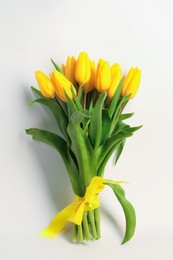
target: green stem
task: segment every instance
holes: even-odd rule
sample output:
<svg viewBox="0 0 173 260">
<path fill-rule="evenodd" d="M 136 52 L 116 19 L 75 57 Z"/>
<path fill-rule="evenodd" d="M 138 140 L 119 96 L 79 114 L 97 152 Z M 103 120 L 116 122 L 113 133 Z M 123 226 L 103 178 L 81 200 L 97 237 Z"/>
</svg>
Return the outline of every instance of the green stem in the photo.
<svg viewBox="0 0 173 260">
<path fill-rule="evenodd" d="M 74 243 L 77 242 L 77 226 L 75 224 L 74 227 L 72 236 L 72 240 Z"/>
<path fill-rule="evenodd" d="M 78 231 L 77 233 L 79 241 L 81 242 L 85 239 L 83 239 L 83 234 L 82 225 L 78 225 L 77 227 Z"/>
<path fill-rule="evenodd" d="M 98 239 L 101 237 L 100 230 L 100 208 L 97 208 L 97 209 L 89 211 L 84 212 L 83 217 L 82 224 L 80 225 L 75 225 L 74 228 L 72 237 L 72 241 L 75 242 L 82 242 L 85 240 L 89 241 L 94 239 Z"/>
<path fill-rule="evenodd" d="M 96 208 L 94 211 L 95 219 L 96 228 L 97 232 L 97 238 L 98 240 L 101 236 L 100 225 L 100 208 Z"/>
<path fill-rule="evenodd" d="M 86 234 L 83 223 L 82 224 L 83 236 L 83 240 L 87 240 L 88 241 L 86 238 Z"/>
<path fill-rule="evenodd" d="M 88 212 L 88 216 L 91 228 L 91 233 L 93 238 L 97 238 L 97 232 L 95 223 L 94 210 Z"/>
<path fill-rule="evenodd" d="M 84 212 L 83 221 L 83 225 L 85 236 L 87 241 L 91 240 L 91 238 L 89 226 L 87 216 L 87 212 Z"/>
</svg>

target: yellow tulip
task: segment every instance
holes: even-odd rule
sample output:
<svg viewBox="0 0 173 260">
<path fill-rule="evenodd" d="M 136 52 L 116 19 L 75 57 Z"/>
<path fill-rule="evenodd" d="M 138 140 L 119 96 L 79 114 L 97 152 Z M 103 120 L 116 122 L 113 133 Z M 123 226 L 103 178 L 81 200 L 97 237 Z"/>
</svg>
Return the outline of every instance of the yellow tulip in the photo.
<svg viewBox="0 0 173 260">
<path fill-rule="evenodd" d="M 50 76 L 55 88 L 56 94 L 65 102 L 67 102 L 67 99 L 65 93 L 68 95 L 70 99 L 73 99 L 72 91 L 72 87 L 76 95 L 76 91 L 74 87 L 70 81 L 58 71 L 56 69 Z"/>
<path fill-rule="evenodd" d="M 122 96 L 131 94 L 130 99 L 134 98 L 138 90 L 140 84 L 141 74 L 141 70 L 140 70 L 137 68 L 132 67 L 126 77 L 123 84 L 121 93 L 122 95 Z"/>
<path fill-rule="evenodd" d="M 78 57 L 75 68 L 75 78 L 77 82 L 81 85 L 83 85 L 87 83 L 90 79 L 91 72 L 90 71 L 90 64 L 88 54 L 84 52 L 81 52 Z"/>
<path fill-rule="evenodd" d="M 91 74 L 89 82 L 84 85 L 83 88 L 84 92 L 88 93 L 89 92 L 93 90 L 94 88 L 94 83 L 96 68 L 95 62 L 91 60 L 90 61 L 90 68 Z"/>
<path fill-rule="evenodd" d="M 74 56 L 70 57 L 69 55 L 66 62 L 66 65 L 62 64 L 62 68 L 61 66 L 63 72 L 64 72 L 65 75 L 68 80 L 71 81 L 74 86 L 76 85 L 75 74 L 75 70 L 76 60 Z"/>
<path fill-rule="evenodd" d="M 113 78 L 117 71 L 118 70 L 120 69 L 120 65 L 117 63 L 116 63 L 112 65 L 111 70 L 111 77 Z"/>
<path fill-rule="evenodd" d="M 120 64 L 114 64 L 111 68 L 111 83 L 107 91 L 108 97 L 109 99 L 113 99 L 111 98 L 113 97 L 116 90 L 122 78 L 122 70 L 119 65 Z"/>
<path fill-rule="evenodd" d="M 41 92 L 43 96 L 45 96 L 47 98 L 54 98 L 55 96 L 55 89 L 53 84 L 49 78 L 41 71 L 40 72 L 39 70 L 35 72 L 36 79 Z"/>
<path fill-rule="evenodd" d="M 100 59 L 98 63 L 98 64 L 95 77 L 95 87 L 99 92 L 103 92 L 109 88 L 111 81 L 111 68 L 108 62 L 101 59 Z"/>
<path fill-rule="evenodd" d="M 61 69 L 65 75 L 65 65 L 63 63 L 61 66 Z"/>
</svg>

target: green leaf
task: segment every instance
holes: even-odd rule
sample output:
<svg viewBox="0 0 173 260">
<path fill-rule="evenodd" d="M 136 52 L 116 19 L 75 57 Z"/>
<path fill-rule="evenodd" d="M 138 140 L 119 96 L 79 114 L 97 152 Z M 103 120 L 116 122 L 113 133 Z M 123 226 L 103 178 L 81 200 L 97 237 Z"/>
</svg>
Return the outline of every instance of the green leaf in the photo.
<svg viewBox="0 0 173 260">
<path fill-rule="evenodd" d="M 41 142 L 49 145 L 57 151 L 61 156 L 65 165 L 71 181 L 74 192 L 76 194 L 80 196 L 83 194 L 83 189 L 81 183 L 81 181 L 79 177 L 79 173 L 77 168 L 70 154 L 65 141 L 59 136 L 51 132 L 45 130 L 34 128 L 30 128 L 32 129 L 27 129 L 26 132 L 28 135 L 32 135 L 33 140 Z"/>
<path fill-rule="evenodd" d="M 109 183 L 105 183 L 105 185 L 107 185 L 111 187 L 113 191 L 121 205 L 123 209 L 125 215 L 126 223 L 126 229 L 124 239 L 123 238 L 122 244 L 123 244 L 128 241 L 133 237 L 135 231 L 136 223 L 136 216 L 134 208 L 130 202 L 125 198 L 125 193 L 123 189 L 120 185 L 116 184 Z"/>
<path fill-rule="evenodd" d="M 121 141 L 117 148 L 115 152 L 116 152 L 115 159 L 115 165 L 116 165 L 119 158 L 122 153 L 125 143 L 126 139 L 124 139 L 123 141 L 122 139 L 122 143 Z"/>
<path fill-rule="evenodd" d="M 73 103 L 73 99 L 72 101 L 71 99 L 65 92 L 66 97 L 68 102 L 67 103 L 68 118 L 69 122 L 71 117 L 71 116 L 73 113 L 73 112 L 77 111 L 77 108 L 74 102 Z"/>
<path fill-rule="evenodd" d="M 71 89 L 74 101 L 75 101 L 77 109 L 80 111 L 83 111 L 83 108 L 79 99 L 76 95 L 74 91 L 73 86 Z"/>
<path fill-rule="evenodd" d="M 32 91 L 39 96 L 43 98 L 45 98 L 39 90 L 32 86 L 31 87 Z"/>
<path fill-rule="evenodd" d="M 122 131 L 115 135 L 114 135 L 107 139 L 103 145 L 101 145 L 97 151 L 96 155 L 97 157 L 97 163 L 98 169 L 103 162 L 104 164 L 105 157 L 106 159 L 108 154 L 110 157 L 113 151 L 112 148 L 115 149 L 117 148 L 117 144 L 118 142 L 123 140 L 128 137 L 132 136 L 132 133 L 124 131 Z"/>
<path fill-rule="evenodd" d="M 55 102 L 57 102 L 59 106 L 60 104 L 60 106 L 64 111 L 65 115 L 67 115 L 67 103 L 62 100 L 61 98 L 56 95 L 55 100 Z"/>
<path fill-rule="evenodd" d="M 112 135 L 116 135 L 122 131 L 126 132 L 127 133 L 133 133 L 138 130 L 142 127 L 142 125 L 134 127 L 131 127 L 123 122 L 119 122 L 113 132 Z"/>
<path fill-rule="evenodd" d="M 111 120 L 109 115 L 109 111 L 106 109 L 102 109 L 102 135 L 100 144 L 102 145 L 104 143 L 108 136 L 110 131 L 111 124 Z"/>
<path fill-rule="evenodd" d="M 129 129 L 130 126 L 126 124 L 123 122 L 119 122 L 116 126 L 116 127 L 113 132 L 112 135 L 116 135 L 117 134 L 123 130 L 124 131 L 128 129 Z"/>
<path fill-rule="evenodd" d="M 80 87 L 78 83 L 75 87 L 76 87 L 77 91 L 77 98 L 79 101 L 82 106 L 84 102 L 84 93 L 83 88 L 81 85 Z"/>
<path fill-rule="evenodd" d="M 56 70 L 59 71 L 63 76 L 64 74 L 64 73 L 61 69 L 55 62 L 51 57 L 51 62 L 52 62 Z"/>
<path fill-rule="evenodd" d="M 76 164 L 76 160 L 73 159 L 76 159 L 74 155 L 70 149 L 68 149 L 68 159 L 70 170 L 70 175 L 69 173 L 70 178 L 73 188 L 75 194 L 81 197 L 83 197 L 85 195 L 85 191 L 84 187 L 82 183 L 81 176 L 80 176 L 78 168 Z"/>
<path fill-rule="evenodd" d="M 124 114 L 121 114 L 119 117 L 119 121 L 122 121 L 131 117 L 135 114 L 133 113 L 128 113 Z"/>
<path fill-rule="evenodd" d="M 40 103 L 46 106 L 50 109 L 54 116 L 56 120 L 60 130 L 63 134 L 68 144 L 70 144 L 69 135 L 68 137 L 67 131 L 68 119 L 64 111 L 60 105 L 54 101 L 50 99 L 42 98 L 40 98 L 33 101 L 34 104 L 35 102 Z"/>
<path fill-rule="evenodd" d="M 141 126 L 131 127 L 127 128 L 126 131 L 130 133 L 132 133 L 140 129 L 143 125 L 139 125 Z"/>
<path fill-rule="evenodd" d="M 115 110 L 116 110 L 116 108 L 118 101 L 119 100 L 122 87 L 123 81 L 124 81 L 124 77 L 123 77 L 118 86 L 112 99 L 111 102 L 110 106 L 109 111 L 110 118 L 112 118 L 113 115 Z"/>
<path fill-rule="evenodd" d="M 103 158 L 102 159 L 97 165 L 98 166 L 97 173 L 98 176 L 103 177 L 104 173 L 104 170 L 107 163 L 113 153 L 118 147 L 122 141 L 122 139 L 121 139 L 115 143 L 111 148 L 110 146 L 110 149 L 103 154 Z"/>
<path fill-rule="evenodd" d="M 112 117 L 112 121 L 111 126 L 110 134 L 113 132 L 119 120 L 119 118 L 125 106 L 129 100 L 130 95 L 126 96 L 123 96 L 119 101 L 116 109 Z"/>
<path fill-rule="evenodd" d="M 59 136 L 54 133 L 44 130 L 36 128 L 31 128 L 26 130 L 26 134 L 31 135 L 32 135 L 34 140 L 37 140 L 50 145 L 52 147 L 59 152 L 67 168 L 69 167 L 68 160 L 67 144 L 66 144 L 65 140 L 64 140 Z"/>
<path fill-rule="evenodd" d="M 77 160 L 79 171 L 81 175 L 82 182 L 84 185 L 85 188 L 89 185 L 91 178 L 95 175 L 96 171 L 96 157 L 93 149 L 88 138 L 85 134 L 81 125 L 86 116 L 85 114 L 79 111 L 75 111 L 71 116 L 69 124 L 67 130 L 70 137 L 72 143 L 71 148 Z"/>
<path fill-rule="evenodd" d="M 102 109 L 103 103 L 106 97 L 106 92 L 103 92 L 98 99 L 94 108 L 92 112 L 92 115 L 89 130 L 89 136 L 93 149 L 94 147 L 95 152 L 98 148 L 99 147 L 102 135 Z"/>
<path fill-rule="evenodd" d="M 104 167 L 105 169 L 106 164 L 113 152 L 117 149 L 117 156 L 115 162 L 116 163 L 120 156 L 123 148 L 123 144 L 120 143 L 125 142 L 126 138 L 127 138 L 133 135 L 133 132 L 136 131 L 141 128 L 141 126 L 135 127 L 131 127 L 128 125 L 122 122 L 120 122 L 113 135 L 106 140 L 98 149 L 96 154 L 97 158 L 97 174 L 98 176 L 102 176 L 104 172 Z M 119 146 L 120 144 L 120 148 Z"/>
</svg>

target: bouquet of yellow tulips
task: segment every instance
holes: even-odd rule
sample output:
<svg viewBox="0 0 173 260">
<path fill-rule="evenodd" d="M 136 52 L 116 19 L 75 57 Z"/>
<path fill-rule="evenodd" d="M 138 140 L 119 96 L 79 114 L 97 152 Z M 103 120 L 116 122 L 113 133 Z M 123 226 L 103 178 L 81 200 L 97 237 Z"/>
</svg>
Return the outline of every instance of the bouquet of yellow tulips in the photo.
<svg viewBox="0 0 173 260">
<path fill-rule="evenodd" d="M 32 86 L 32 90 L 39 97 L 31 103 L 37 102 L 46 106 L 51 110 L 57 122 L 58 128 L 61 132 L 61 136 L 55 133 L 45 130 L 35 128 L 27 129 L 25 133 L 32 135 L 33 139 L 50 145 L 60 154 L 65 164 L 74 193 L 74 202 L 67 206 L 55 216 L 49 225 L 39 235 L 51 238 L 56 236 L 64 227 L 68 221 L 74 223 L 74 228 L 71 240 L 80 242 L 87 240 L 99 239 L 101 235 L 100 228 L 100 210 L 99 193 L 104 189 L 105 185 L 110 187 L 121 205 L 125 215 L 126 223 L 126 229 L 122 244 L 131 239 L 134 233 L 136 222 L 135 211 L 130 202 L 126 199 L 124 190 L 120 185 L 124 181 L 114 181 L 104 178 L 104 169 L 111 155 L 115 152 L 115 162 L 116 164 L 122 152 L 127 137 L 132 136 L 134 131 L 138 130 L 142 126 L 132 127 L 125 123 L 124 120 L 132 117 L 133 113 L 123 113 L 124 108 L 130 99 L 135 96 L 140 83 L 141 73 L 139 69 L 132 67 L 126 76 L 122 76 L 122 70 L 117 62 L 111 66 L 101 58 L 96 66 L 94 61 L 90 60 L 87 53 L 83 52 L 79 54 L 77 61 L 74 57 L 68 57 L 66 64 L 60 67 L 52 60 L 55 69 L 48 77 L 42 71 L 35 71 L 36 78 L 40 91 Z"/>
</svg>

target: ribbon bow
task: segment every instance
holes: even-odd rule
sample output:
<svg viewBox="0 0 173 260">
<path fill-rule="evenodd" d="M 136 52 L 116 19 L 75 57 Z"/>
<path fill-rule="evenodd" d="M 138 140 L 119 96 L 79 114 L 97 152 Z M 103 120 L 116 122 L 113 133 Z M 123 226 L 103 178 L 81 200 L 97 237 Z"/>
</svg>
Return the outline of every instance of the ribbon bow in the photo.
<svg viewBox="0 0 173 260">
<path fill-rule="evenodd" d="M 122 183 L 126 183 L 122 181 L 114 181 L 103 179 L 102 177 L 96 176 L 94 176 L 89 185 L 86 189 L 86 192 L 83 198 L 76 195 L 75 196 L 75 200 L 74 202 L 70 204 L 57 214 L 55 216 L 50 223 L 47 228 L 42 231 L 39 235 L 44 237 L 51 238 L 55 237 L 64 227 L 68 220 L 69 221 L 75 223 L 73 224 L 81 225 L 83 217 L 84 212 L 93 210 L 99 207 L 100 205 L 98 195 L 104 188 L 104 184 L 109 183 L 117 184 Z"/>
</svg>

